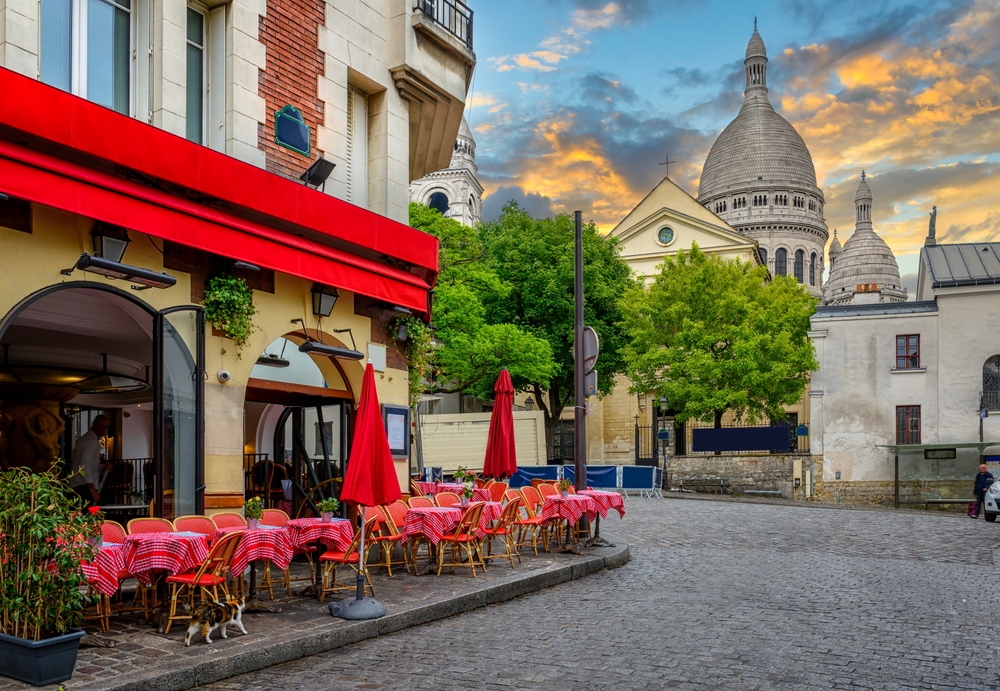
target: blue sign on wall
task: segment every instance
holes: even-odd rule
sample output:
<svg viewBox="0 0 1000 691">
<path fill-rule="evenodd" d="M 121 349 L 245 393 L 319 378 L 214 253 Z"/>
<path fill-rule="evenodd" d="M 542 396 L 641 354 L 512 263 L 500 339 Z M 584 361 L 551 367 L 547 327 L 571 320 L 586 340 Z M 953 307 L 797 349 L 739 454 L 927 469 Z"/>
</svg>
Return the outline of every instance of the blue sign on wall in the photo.
<svg viewBox="0 0 1000 691">
<path fill-rule="evenodd" d="M 291 105 L 286 105 L 279 111 L 275 111 L 275 143 L 308 157 L 310 156 L 310 129 L 305 123 L 304 118 L 299 110 Z"/>
</svg>

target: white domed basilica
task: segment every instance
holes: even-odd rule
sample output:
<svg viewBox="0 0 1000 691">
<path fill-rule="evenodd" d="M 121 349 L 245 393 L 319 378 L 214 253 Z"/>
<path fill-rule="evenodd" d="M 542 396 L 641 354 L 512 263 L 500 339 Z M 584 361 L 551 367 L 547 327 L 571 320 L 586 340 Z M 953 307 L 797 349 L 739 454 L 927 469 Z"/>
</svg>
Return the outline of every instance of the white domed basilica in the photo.
<svg viewBox="0 0 1000 691">
<path fill-rule="evenodd" d="M 469 226 L 473 226 L 482 220 L 482 200 L 483 188 L 477 177 L 478 170 L 475 160 L 475 151 L 476 145 L 467 122 L 463 117 L 449 168 L 434 172 L 410 183 L 410 201 L 423 203 L 436 209 L 446 216 Z"/>
<path fill-rule="evenodd" d="M 755 26 L 745 57 L 746 86 L 744 103 L 738 115 L 722 132 L 710 150 L 703 169 L 697 201 L 741 233 L 757 241 L 761 258 L 773 275 L 793 275 L 817 297 L 823 295 L 822 284 L 824 248 L 829 236 L 823 213 L 824 195 L 819 188 L 811 155 L 800 135 L 771 105 L 766 84 L 767 58 L 764 43 Z"/>
</svg>

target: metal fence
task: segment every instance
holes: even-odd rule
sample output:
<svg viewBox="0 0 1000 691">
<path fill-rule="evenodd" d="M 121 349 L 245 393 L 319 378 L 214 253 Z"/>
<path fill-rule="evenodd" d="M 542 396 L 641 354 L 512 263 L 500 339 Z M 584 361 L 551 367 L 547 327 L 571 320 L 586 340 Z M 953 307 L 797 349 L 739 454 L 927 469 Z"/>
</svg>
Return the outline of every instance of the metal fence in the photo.
<svg viewBox="0 0 1000 691">
<path fill-rule="evenodd" d="M 101 492 L 101 502 L 105 504 L 140 504 L 147 503 L 153 498 L 155 489 L 155 472 L 152 458 L 140 458 L 136 459 L 125 459 L 113 461 L 113 468 L 104 479 Z"/>
<path fill-rule="evenodd" d="M 745 429 L 750 430 L 764 427 L 787 426 L 789 434 L 788 449 L 779 448 L 770 451 L 762 450 L 742 450 L 734 449 L 721 452 L 727 454 L 756 455 L 809 454 L 809 435 L 797 435 L 797 420 L 793 419 L 772 425 L 757 425 L 734 423 L 723 423 L 721 427 L 725 429 Z M 715 424 L 710 422 L 689 421 L 684 425 L 685 445 L 688 455 L 714 455 L 718 452 L 710 451 L 693 452 L 693 441 L 695 430 L 715 429 Z"/>
<path fill-rule="evenodd" d="M 669 453 L 680 456 L 695 455 L 699 456 L 716 455 L 714 451 L 692 452 L 694 431 L 700 429 L 714 429 L 714 424 L 688 420 L 686 423 L 674 423 L 674 433 L 667 444 Z M 662 444 L 656 440 L 656 428 L 651 425 L 640 425 L 637 420 L 635 426 L 635 465 L 659 465 Z M 797 421 L 793 419 L 780 424 L 789 426 L 789 444 L 787 450 L 762 451 L 758 450 L 736 450 L 721 452 L 728 454 L 755 455 L 808 454 L 810 450 L 809 435 L 799 436 L 797 432 Z M 721 427 L 725 429 L 738 428 L 754 428 L 759 426 L 755 425 L 732 423 L 724 423 Z"/>
<path fill-rule="evenodd" d="M 460 40 L 471 50 L 473 46 L 473 11 L 460 0 L 416 0 L 414 8 L 420 12 Z"/>
</svg>

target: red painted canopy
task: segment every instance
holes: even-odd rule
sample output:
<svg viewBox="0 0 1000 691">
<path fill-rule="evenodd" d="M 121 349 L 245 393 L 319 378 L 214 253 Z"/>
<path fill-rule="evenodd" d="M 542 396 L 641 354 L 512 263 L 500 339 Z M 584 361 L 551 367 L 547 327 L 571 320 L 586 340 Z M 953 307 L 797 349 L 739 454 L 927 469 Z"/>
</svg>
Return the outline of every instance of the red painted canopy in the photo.
<svg viewBox="0 0 1000 691">
<path fill-rule="evenodd" d="M 373 366 L 370 361 L 366 367 L 357 414 L 352 447 L 340 500 L 362 506 L 377 506 L 390 503 L 402 497 L 382 418 L 375 383 Z"/>
<path fill-rule="evenodd" d="M 494 388 L 495 393 L 493 410 L 491 418 L 483 474 L 487 477 L 509 477 L 517 472 L 516 453 L 513 420 L 513 404 L 514 388 L 507 368 L 501 371 Z"/>
</svg>

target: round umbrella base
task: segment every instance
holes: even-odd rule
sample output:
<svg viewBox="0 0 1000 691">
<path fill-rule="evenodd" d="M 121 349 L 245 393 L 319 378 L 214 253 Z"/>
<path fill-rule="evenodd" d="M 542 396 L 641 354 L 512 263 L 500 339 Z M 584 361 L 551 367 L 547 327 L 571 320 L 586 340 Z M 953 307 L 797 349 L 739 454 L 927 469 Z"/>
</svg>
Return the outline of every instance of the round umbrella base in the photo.
<svg viewBox="0 0 1000 691">
<path fill-rule="evenodd" d="M 386 615 L 386 607 L 373 598 L 358 599 L 352 596 L 343 600 L 328 604 L 331 615 L 347 620 L 366 620 L 380 618 Z"/>
</svg>

